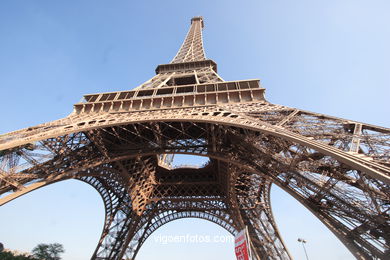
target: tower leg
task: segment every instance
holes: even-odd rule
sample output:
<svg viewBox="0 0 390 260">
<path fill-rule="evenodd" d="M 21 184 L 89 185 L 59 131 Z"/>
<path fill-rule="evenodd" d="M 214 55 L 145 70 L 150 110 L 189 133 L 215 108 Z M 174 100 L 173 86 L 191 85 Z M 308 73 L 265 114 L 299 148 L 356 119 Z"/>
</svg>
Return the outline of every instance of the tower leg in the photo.
<svg viewBox="0 0 390 260">
<path fill-rule="evenodd" d="M 239 173 L 237 180 L 237 184 L 235 190 L 241 218 L 244 224 L 248 229 L 250 240 L 250 246 L 255 259 L 292 259 L 281 237 L 274 220 L 270 204 L 270 188 L 272 183 L 263 176 L 255 173 L 249 173 L 244 171 Z"/>
<path fill-rule="evenodd" d="M 389 227 L 388 205 L 389 197 L 385 186 L 381 181 L 373 179 L 363 172 L 353 169 L 329 156 L 318 153 L 312 149 L 267 136 L 251 136 L 247 135 L 239 137 L 242 145 L 230 151 L 239 151 L 234 156 L 241 159 L 241 164 L 255 168 L 258 173 L 278 185 L 303 204 L 318 218 L 338 237 L 357 259 L 387 259 L 389 252 Z M 239 156 L 243 153 L 247 156 Z"/>
</svg>

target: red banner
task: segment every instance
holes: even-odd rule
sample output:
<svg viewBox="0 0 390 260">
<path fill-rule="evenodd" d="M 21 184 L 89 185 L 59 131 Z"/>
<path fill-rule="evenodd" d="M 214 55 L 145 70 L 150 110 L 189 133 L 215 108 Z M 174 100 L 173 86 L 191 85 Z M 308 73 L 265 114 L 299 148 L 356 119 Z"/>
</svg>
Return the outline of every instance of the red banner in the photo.
<svg viewBox="0 0 390 260">
<path fill-rule="evenodd" d="M 235 237 L 235 252 L 237 259 L 238 260 L 249 260 L 248 243 L 246 236 L 245 230 L 241 230 Z"/>
</svg>

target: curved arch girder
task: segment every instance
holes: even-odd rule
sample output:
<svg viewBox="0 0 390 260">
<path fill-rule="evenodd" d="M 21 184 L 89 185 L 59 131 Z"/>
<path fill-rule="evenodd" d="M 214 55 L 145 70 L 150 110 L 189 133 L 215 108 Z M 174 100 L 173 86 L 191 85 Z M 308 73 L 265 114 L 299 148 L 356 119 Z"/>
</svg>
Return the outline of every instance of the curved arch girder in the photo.
<svg viewBox="0 0 390 260">
<path fill-rule="evenodd" d="M 44 140 L 38 146 L 48 153 L 40 153 L 43 163 L 34 159 L 34 155 L 28 152 L 36 147 L 23 146 L 7 152 L 2 158 L 9 157 L 5 168 L 7 176 L 3 175 L 0 190 L 7 192 L 17 189 L 16 193 L 23 190 L 20 185 L 29 184 L 33 186 L 40 179 L 50 182 L 77 176 L 77 173 L 98 165 L 135 157 L 141 154 L 182 153 L 198 154 L 233 161 L 240 165 L 254 169 L 299 198 L 333 230 L 341 230 L 337 236 L 361 259 L 372 256 L 385 258 L 388 253 L 388 203 L 388 185 L 368 174 L 352 164 L 347 164 L 334 155 L 316 150 L 299 142 L 295 142 L 282 136 L 270 134 L 266 131 L 254 131 L 236 127 L 204 123 L 175 121 L 174 122 L 140 123 L 123 126 L 118 125 L 89 131 L 84 133 L 77 133 Z M 15 160 L 10 155 L 23 157 L 22 161 L 34 166 L 19 172 L 15 170 Z M 179 135 L 169 135 L 165 129 L 179 133 Z M 347 196 L 346 190 L 350 191 L 357 196 Z M 242 154 L 252 156 L 243 158 Z M 95 136 L 105 138 L 89 138 Z M 64 162 L 60 162 L 64 158 L 68 159 Z M 123 138 L 125 132 L 127 137 Z"/>
<path fill-rule="evenodd" d="M 186 207 L 181 207 L 179 206 L 175 209 L 165 210 L 161 209 L 156 213 L 153 214 L 143 226 L 139 228 L 137 232 L 134 236 L 127 249 L 126 256 L 130 259 L 134 259 L 142 245 L 150 235 L 160 227 L 168 223 L 178 219 L 187 218 L 197 218 L 207 220 L 216 224 L 222 227 L 233 235 L 236 231 L 233 221 L 230 217 L 226 209 L 222 210 L 214 210 L 202 211 L 198 208 L 193 209 Z"/>
<path fill-rule="evenodd" d="M 58 121 L 62 123 L 60 127 L 57 122 L 52 128 L 46 125 L 30 131 L 27 133 L 13 132 L 6 138 L 0 139 L 0 149 L 5 150 L 22 145 L 27 143 L 61 135 L 91 130 L 93 129 L 126 124 L 149 122 L 179 121 L 212 123 L 243 128 L 283 138 L 290 141 L 309 147 L 327 155 L 331 156 L 344 163 L 358 170 L 364 171 L 373 177 L 390 184 L 390 164 L 388 160 L 384 163 L 369 155 L 363 157 L 352 153 L 348 153 L 336 146 L 334 146 L 335 140 L 326 143 L 320 140 L 314 140 L 314 136 L 305 136 L 295 132 L 276 124 L 271 124 L 261 118 L 246 115 L 239 109 L 247 109 L 248 104 L 234 106 L 234 110 L 232 106 L 213 106 L 186 108 L 167 110 L 140 111 L 128 113 L 108 113 L 104 114 L 72 115 L 67 118 Z M 368 126 L 372 129 L 385 134 L 385 141 L 376 141 L 381 143 L 384 151 L 388 154 L 390 146 L 390 129 Z M 249 106 L 258 114 L 262 112 L 266 112 L 270 110 L 269 106 L 276 106 L 268 103 L 253 103 Z M 289 110 L 286 107 L 278 106 L 280 110 Z M 351 143 L 353 140 L 353 135 L 348 135 Z M 346 124 L 352 122 L 344 120 Z M 337 140 L 337 131 L 334 136 Z M 374 139 L 374 135 L 369 138 Z"/>
</svg>

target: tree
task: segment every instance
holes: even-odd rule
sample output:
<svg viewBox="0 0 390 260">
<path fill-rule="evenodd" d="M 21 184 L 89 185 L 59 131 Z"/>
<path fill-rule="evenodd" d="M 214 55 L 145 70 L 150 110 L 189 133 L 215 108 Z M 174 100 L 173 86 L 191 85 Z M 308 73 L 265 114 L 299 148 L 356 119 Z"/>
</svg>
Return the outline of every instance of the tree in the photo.
<svg viewBox="0 0 390 260">
<path fill-rule="evenodd" d="M 0 252 L 0 260 L 31 260 L 36 259 L 30 256 L 20 255 L 14 254 L 13 252 L 5 251 L 7 252 L 2 251 L 4 252 Z"/>
<path fill-rule="evenodd" d="M 63 245 L 62 245 L 58 243 L 48 244 L 41 243 L 36 246 L 32 251 L 34 257 L 40 260 L 59 260 L 61 259 L 60 254 L 65 252 Z"/>
</svg>

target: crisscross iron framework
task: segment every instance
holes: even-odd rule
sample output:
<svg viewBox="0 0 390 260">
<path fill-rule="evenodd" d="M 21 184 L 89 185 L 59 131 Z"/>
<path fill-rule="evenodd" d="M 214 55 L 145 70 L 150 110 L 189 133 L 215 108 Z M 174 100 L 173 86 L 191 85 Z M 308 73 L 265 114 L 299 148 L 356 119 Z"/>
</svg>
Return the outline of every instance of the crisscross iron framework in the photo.
<svg viewBox="0 0 390 260">
<path fill-rule="evenodd" d="M 183 44 L 171 63 L 158 66 L 154 77 L 133 90 L 85 95 L 83 102 L 74 105 L 74 110 L 69 116 L 55 121 L 0 135 L 0 206 L 35 189 L 63 180 L 77 179 L 92 185 L 100 194 L 104 202 L 106 216 L 102 234 L 92 259 L 135 259 L 138 251 L 150 234 L 166 223 L 181 218 L 200 218 L 214 222 L 234 234 L 246 226 L 251 238 L 251 247 L 257 259 L 291 259 L 290 255 L 281 238 L 273 217 L 270 202 L 270 186 L 277 185 L 299 201 L 330 229 L 358 259 L 390 259 L 390 209 L 390 129 L 273 104 L 264 99 L 264 91 L 258 80 L 224 81 L 217 73 L 217 64 L 205 56 L 202 39 L 203 17 L 194 17 Z M 173 154 L 186 154 L 210 157 L 208 164 L 198 168 L 185 167 L 173 168 L 171 162 Z"/>
</svg>

